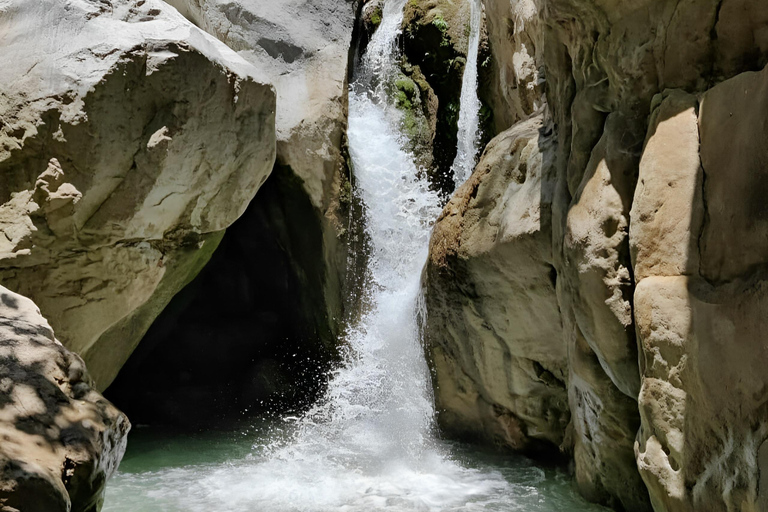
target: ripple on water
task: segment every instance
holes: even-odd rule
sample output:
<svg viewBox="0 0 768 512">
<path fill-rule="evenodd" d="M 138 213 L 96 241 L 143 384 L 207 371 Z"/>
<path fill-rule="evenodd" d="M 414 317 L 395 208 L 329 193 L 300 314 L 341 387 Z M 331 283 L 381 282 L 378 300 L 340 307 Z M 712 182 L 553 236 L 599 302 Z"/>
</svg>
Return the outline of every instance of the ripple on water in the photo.
<svg viewBox="0 0 768 512">
<path fill-rule="evenodd" d="M 313 450 L 303 450 L 301 458 L 290 448 L 294 430 L 271 425 L 255 429 L 247 434 L 226 432 L 194 436 L 140 428 L 132 435 L 131 446 L 119 473 L 110 481 L 104 512 L 327 512 L 416 511 L 435 512 L 514 511 L 537 512 L 599 512 L 607 509 L 586 503 L 574 490 L 570 478 L 560 469 L 539 467 L 524 457 L 504 457 L 474 450 L 463 445 L 439 443 L 432 454 L 415 466 L 393 462 L 376 464 L 351 456 L 334 460 L 312 456 Z"/>
</svg>

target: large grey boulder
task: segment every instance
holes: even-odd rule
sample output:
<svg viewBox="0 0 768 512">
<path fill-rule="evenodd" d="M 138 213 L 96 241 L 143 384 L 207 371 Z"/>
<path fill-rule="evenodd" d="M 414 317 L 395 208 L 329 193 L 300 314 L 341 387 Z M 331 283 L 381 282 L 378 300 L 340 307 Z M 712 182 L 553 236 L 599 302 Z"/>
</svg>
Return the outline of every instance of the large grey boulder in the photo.
<svg viewBox="0 0 768 512">
<path fill-rule="evenodd" d="M 101 389 L 109 384 L 159 312 L 177 291 L 196 274 L 215 248 L 226 227 L 239 217 L 273 168 L 275 150 L 275 95 L 271 87 L 258 82 L 255 69 L 223 44 L 196 27 L 160 0 L 117 0 L 110 2 L 79 0 L 6 1 L 0 4 L 0 225 L 0 278 L 5 286 L 34 299 L 52 323 L 65 346 L 83 356 Z"/>
<path fill-rule="evenodd" d="M 81 358 L 66 349 L 55 339 L 53 331 L 32 301 L 0 286 L 0 439 L 0 512 L 98 512 L 103 501 L 106 482 L 118 466 L 126 447 L 126 438 L 130 425 L 126 417 L 96 391 Z"/>
<path fill-rule="evenodd" d="M 273 84 L 277 92 L 277 116 L 278 163 L 288 166 L 303 180 L 305 188 L 316 207 L 327 208 L 346 122 L 346 82 L 352 31 L 354 27 L 356 2 L 348 0 L 283 0 L 266 2 L 258 0 L 166 0 L 197 25 L 227 44 L 255 66 L 262 81 Z"/>
</svg>

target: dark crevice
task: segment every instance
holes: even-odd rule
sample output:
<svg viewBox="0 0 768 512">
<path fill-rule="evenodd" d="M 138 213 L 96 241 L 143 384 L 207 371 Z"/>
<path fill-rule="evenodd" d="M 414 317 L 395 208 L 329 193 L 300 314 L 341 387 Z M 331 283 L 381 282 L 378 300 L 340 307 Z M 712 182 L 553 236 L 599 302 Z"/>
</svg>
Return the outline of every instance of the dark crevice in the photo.
<svg viewBox="0 0 768 512">
<path fill-rule="evenodd" d="M 319 215 L 311 204 L 300 181 L 288 168 L 277 166 L 243 216 L 228 230 L 215 254 L 197 278 L 176 296 L 156 320 L 105 395 L 126 413 L 135 424 L 151 424 L 193 428 L 206 427 L 237 420 L 244 416 L 300 410 L 313 402 L 324 388 L 327 369 L 337 357 L 336 345 L 325 301 L 325 277 L 323 240 Z"/>
</svg>

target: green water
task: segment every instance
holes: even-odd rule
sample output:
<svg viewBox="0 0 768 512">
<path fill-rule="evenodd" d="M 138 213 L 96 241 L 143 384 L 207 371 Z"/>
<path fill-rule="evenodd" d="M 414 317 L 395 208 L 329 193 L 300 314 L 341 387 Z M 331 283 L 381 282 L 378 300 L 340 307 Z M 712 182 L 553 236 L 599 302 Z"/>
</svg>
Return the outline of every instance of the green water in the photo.
<svg viewBox="0 0 768 512">
<path fill-rule="evenodd" d="M 292 429 L 279 422 L 239 426 L 230 430 L 188 434 L 153 428 L 136 428 L 131 434 L 128 450 L 118 472 L 109 483 L 104 512 L 140 512 L 241 511 L 264 512 L 284 511 L 309 512 L 375 510 L 400 511 L 467 511 L 484 510 L 540 512 L 608 512 L 605 508 L 589 504 L 576 493 L 571 477 L 561 468 L 543 467 L 522 456 L 504 456 L 474 449 L 464 445 L 441 443 L 440 449 L 463 471 L 461 481 L 474 475 L 476 488 L 459 488 L 458 481 L 435 478 L 425 482 L 438 488 L 424 491 L 423 486 L 402 484 L 398 470 L 377 468 L 375 480 L 358 479 L 364 471 L 354 471 L 350 474 L 319 475 L 302 483 L 302 470 L 297 466 L 295 475 L 291 470 L 298 461 L 275 454 L 289 443 L 293 435 Z M 294 476 L 307 493 L 296 493 Z M 421 475 L 411 476 L 405 480 L 418 480 Z M 313 495 L 318 496 L 317 503 L 313 504 Z M 319 465 L 318 472 L 326 472 Z"/>
</svg>

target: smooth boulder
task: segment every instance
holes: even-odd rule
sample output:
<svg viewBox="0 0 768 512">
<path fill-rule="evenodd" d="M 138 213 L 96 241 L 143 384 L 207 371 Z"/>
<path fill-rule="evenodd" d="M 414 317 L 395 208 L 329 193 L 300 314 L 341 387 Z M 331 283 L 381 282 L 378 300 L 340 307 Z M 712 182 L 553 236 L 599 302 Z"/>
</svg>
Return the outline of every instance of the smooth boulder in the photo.
<svg viewBox="0 0 768 512">
<path fill-rule="evenodd" d="M 554 185 L 553 161 L 556 142 L 552 128 L 540 114 L 505 131 L 490 142 L 471 178 L 457 191 L 437 221 L 430 244 L 430 258 L 424 273 L 427 313 L 426 332 L 427 348 L 435 378 L 439 422 L 444 429 L 460 436 L 483 440 L 506 448 L 532 450 L 557 448 L 564 443 L 570 418 L 567 393 L 567 356 L 557 299 L 552 261 L 551 204 Z"/>
<path fill-rule="evenodd" d="M 255 69 L 223 44 L 197 28 L 160 0 L 118 0 L 110 3 L 73 0 L 68 2 L 11 0 L 0 7 L 0 157 L 0 227 L 5 235 L 0 243 L 0 278 L 5 286 L 34 299 L 56 330 L 64 345 L 84 357 L 100 389 L 107 387 L 163 307 L 204 265 L 226 229 L 243 211 L 272 170 L 275 153 L 275 94 L 270 86 L 257 82 Z"/>
</svg>

